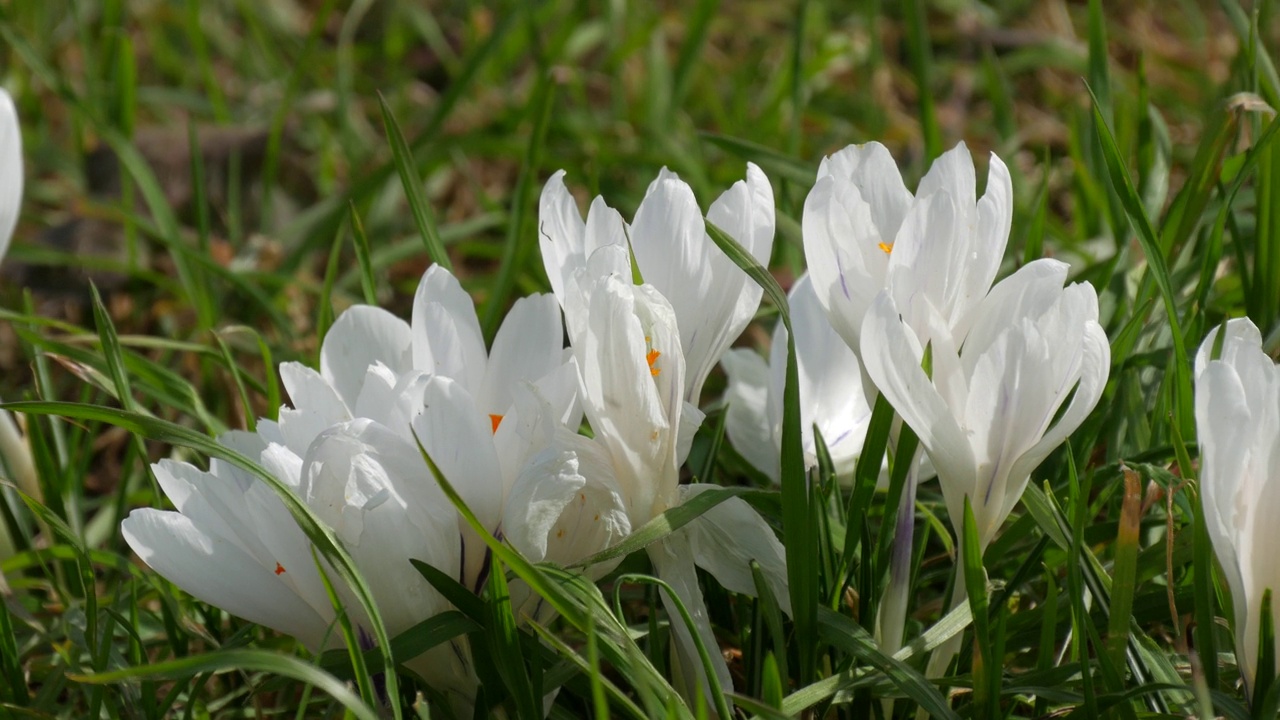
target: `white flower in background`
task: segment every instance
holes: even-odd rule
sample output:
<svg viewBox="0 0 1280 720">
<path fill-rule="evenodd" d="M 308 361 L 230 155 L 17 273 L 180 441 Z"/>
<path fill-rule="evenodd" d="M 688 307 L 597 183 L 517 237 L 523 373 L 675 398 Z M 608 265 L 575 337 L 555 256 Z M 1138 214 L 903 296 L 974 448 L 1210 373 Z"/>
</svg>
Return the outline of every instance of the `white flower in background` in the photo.
<svg viewBox="0 0 1280 720">
<path fill-rule="evenodd" d="M 981 199 L 976 199 L 976 180 L 972 157 L 963 142 L 937 159 L 920 183 L 915 197 L 907 191 L 891 155 L 879 142 L 846 148 L 822 161 L 816 183 L 806 199 L 802 223 L 806 258 L 815 291 L 834 328 L 856 352 L 860 350 L 863 321 L 874 298 L 886 287 L 908 326 L 927 344 L 933 324 L 940 324 L 960 344 L 966 335 L 976 309 L 995 279 L 1008 239 L 1012 215 L 1012 188 L 1007 166 L 992 153 L 986 191 Z"/>
<path fill-rule="evenodd" d="M 867 372 L 907 425 L 914 430 L 937 472 L 953 527 L 959 532 L 966 496 L 972 505 L 981 547 L 985 549 L 1022 495 L 1032 471 L 1083 422 L 1100 398 L 1108 376 L 1110 359 L 1108 339 L 1098 322 L 1097 294 L 1089 284 L 1073 284 L 1064 288 L 1068 266 L 1048 259 L 1033 261 L 997 285 L 975 310 L 969 335 L 960 349 L 940 317 L 931 317 L 932 380 L 921 366 L 926 345 L 902 317 L 891 294 L 883 291 L 873 303 L 862 328 L 862 356 Z M 953 603 L 964 599 L 963 573 L 958 570 Z M 1054 418 L 1069 396 L 1072 400 L 1055 423 Z M 954 650 L 935 655 L 949 659 Z"/>
<path fill-rule="evenodd" d="M 20 208 L 24 182 L 21 134 L 17 113 L 10 95 L 0 88 L 0 260 L 2 260 L 7 250 L 15 228 Z"/>
<path fill-rule="evenodd" d="M 756 313 L 763 291 L 709 238 L 702 212 L 689 186 L 664 168 L 650 185 L 630 227 L 599 198 L 594 200 L 584 223 L 559 171 L 545 185 L 540 202 L 540 239 L 543 261 L 554 292 L 564 307 L 566 289 L 574 273 L 587 267 L 587 260 L 597 248 L 608 245 L 627 247 L 628 240 L 642 279 L 667 298 L 676 316 L 687 371 L 681 390 L 682 398 L 696 409 L 707 375 Z M 705 218 L 731 236 L 762 264 L 768 265 L 775 229 L 774 197 L 769 181 L 757 166 L 748 163 L 746 179 L 736 183 L 711 204 Z"/>
<path fill-rule="evenodd" d="M 831 327 L 813 289 L 809 275 L 803 275 L 789 292 L 790 318 L 795 329 L 803 444 L 807 468 L 818 464 L 813 426 L 817 425 L 839 477 L 845 480 L 851 475 L 861 450 L 872 411 L 864 395 L 861 366 L 856 356 Z M 721 361 L 728 378 L 726 432 L 735 449 L 756 468 L 776 482 L 780 477 L 780 458 L 788 332 L 780 320 L 773 333 L 768 362 L 754 350 L 730 349 Z"/>
<path fill-rule="evenodd" d="M 1200 480 L 1207 530 L 1231 592 L 1234 609 L 1236 657 L 1247 684 L 1252 689 L 1257 671 L 1262 602 L 1265 590 L 1272 589 L 1272 622 L 1280 621 L 1280 567 L 1274 559 L 1278 539 L 1274 514 L 1280 506 L 1280 368 L 1263 351 L 1260 331 L 1250 320 L 1241 317 L 1228 321 L 1217 360 L 1212 358 L 1221 328 L 1214 328 L 1204 340 L 1195 359 L 1196 420 L 1200 446 Z"/>
<path fill-rule="evenodd" d="M 6 91 L 0 88 L 0 260 L 3 260 L 11 240 L 20 210 L 24 181 L 20 125 L 12 99 Z M 10 413 L 0 409 L 0 476 L 12 479 L 23 492 L 39 501 L 41 495 L 30 450 L 25 439 Z M 0 524 L 0 560 L 12 555 L 15 547 L 6 529 Z"/>
<path fill-rule="evenodd" d="M 630 531 L 617 493 L 604 492 L 577 472 L 577 459 L 551 446 L 552 437 L 579 423 L 576 364 L 566 359 L 558 307 L 551 296 L 529 297 L 516 303 L 487 354 L 471 300 L 448 272 L 436 266 L 426 272 L 415 298 L 412 325 L 378 308 L 353 306 L 334 323 L 322 346 L 320 372 L 296 363 L 283 363 L 280 375 L 296 407 L 281 409 L 278 423 L 262 420 L 256 434 L 232 433 L 223 441 L 245 452 L 297 493 L 340 536 L 370 587 L 392 636 L 449 607 L 408 562 L 421 559 L 479 593 L 489 573 L 489 552 L 441 493 L 418 449 L 414 433 L 487 528 L 536 558 L 572 562 L 605 548 Z M 189 465 L 165 461 L 153 467 L 177 512 L 138 509 L 124 521 L 125 538 L 146 563 L 201 600 L 294 636 L 316 651 L 339 642 L 330 627 L 333 617 L 306 540 L 269 487 L 219 461 L 206 474 Z M 464 708 L 476 683 L 464 648 L 452 644 L 405 663 Z M 578 531 L 568 552 L 561 548 L 566 526 L 582 526 L 583 516 L 595 516 L 595 532 Z"/>
<path fill-rule="evenodd" d="M 587 261 L 588 266 L 566 279 L 563 300 L 570 339 L 582 378 L 582 403 L 595 438 L 572 438 L 577 453 L 591 460 L 592 469 L 609 477 L 605 484 L 620 491 L 633 528 L 714 485 L 679 485 L 679 430 L 686 404 L 683 400 L 685 366 L 675 312 L 666 298 L 651 285 L 633 285 L 625 246 L 599 248 Z M 790 612 L 783 547 L 763 520 L 746 502 L 734 497 L 647 549 L 656 573 L 671 586 L 690 612 L 701 640 L 708 649 L 722 688 L 732 687 L 730 675 L 716 643 L 698 583 L 695 565 L 709 571 L 723 586 L 737 593 L 756 594 L 749 561 L 758 560 L 782 608 Z M 665 592 L 661 593 L 670 617 L 684 690 L 691 695 L 705 675 L 690 633 Z"/>
</svg>

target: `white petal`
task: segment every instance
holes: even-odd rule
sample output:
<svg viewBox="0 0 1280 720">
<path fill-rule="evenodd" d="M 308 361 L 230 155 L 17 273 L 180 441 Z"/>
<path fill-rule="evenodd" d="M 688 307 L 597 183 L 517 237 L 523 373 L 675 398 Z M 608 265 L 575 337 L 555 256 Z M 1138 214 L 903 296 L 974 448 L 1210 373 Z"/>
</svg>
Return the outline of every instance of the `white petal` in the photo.
<svg viewBox="0 0 1280 720">
<path fill-rule="evenodd" d="M 20 210 L 24 182 L 21 135 L 19 123 L 14 105 L 7 92 L 0 90 L 0 261 L 4 257 L 12 236 Z"/>
<path fill-rule="evenodd" d="M 583 251 L 585 226 L 574 199 L 565 186 L 564 181 L 565 170 L 559 170 L 549 178 L 541 194 L 539 212 L 539 243 L 544 266 L 556 298 L 563 298 L 568 278 L 574 270 L 585 266 L 585 256 Z"/>
<path fill-rule="evenodd" d="M 583 382 L 583 406 L 595 434 L 608 444 L 628 499 L 632 519 L 642 523 L 652 515 L 654 500 L 674 492 L 676 481 L 677 436 L 681 421 L 683 364 L 674 314 L 666 300 L 649 286 L 635 286 L 612 277 L 604 279 L 590 295 L 589 314 L 583 336 L 575 345 Z"/>
<path fill-rule="evenodd" d="M 485 374 L 487 359 L 484 342 L 472 299 L 462 288 L 454 276 L 441 266 L 432 265 L 423 276 L 415 294 L 412 322 L 413 366 L 419 370 L 452 378 L 462 383 L 473 393 L 479 393 Z"/>
<path fill-rule="evenodd" d="M 1096 406 L 1106 385 L 1110 367 L 1110 347 L 1104 331 L 1095 321 L 1089 321 L 1083 339 L 1083 352 L 1079 380 L 1075 393 L 1068 408 L 1031 451 L 1030 456 L 1040 455 L 1040 460 L 1064 441 L 1085 419 Z M 1034 466 L 1025 468 L 1030 471 Z"/>
<path fill-rule="evenodd" d="M 851 472 L 864 440 L 874 398 L 867 398 L 861 362 L 830 325 L 808 275 L 803 275 L 792 288 L 789 297 L 792 325 L 795 329 L 802 421 L 806 451 L 810 456 L 816 452 L 812 428 L 817 423 L 838 474 Z M 787 333 L 780 322 L 776 329 L 771 351 L 771 394 L 778 402 L 773 418 L 775 422 L 781 423 L 781 399 L 784 387 Z"/>
<path fill-rule="evenodd" d="M 733 338 L 728 336 L 734 308 L 744 292 L 759 302 L 759 292 L 746 287 L 748 279 L 708 238 L 701 213 L 691 188 L 672 174 L 667 173 L 654 181 L 637 212 L 631 230 L 632 251 L 645 283 L 653 286 L 669 301 L 675 312 L 688 373 L 682 395 L 696 405 L 698 398 L 692 395 Z"/>
<path fill-rule="evenodd" d="M 369 367 L 358 398 L 355 403 L 353 416 L 367 418 L 390 427 L 390 419 L 395 410 L 398 398 L 397 391 L 401 378 L 380 362 Z M 411 371 L 405 375 L 416 375 L 416 371 Z"/>
<path fill-rule="evenodd" d="M 701 591 L 687 538 L 677 533 L 649 546 L 648 553 L 657 575 L 672 588 L 691 617 L 694 628 L 707 652 L 722 689 L 729 692 L 733 687 L 732 678 L 714 635 Z M 680 673 L 676 678 L 677 686 L 686 696 L 686 701 L 692 701 L 698 689 L 707 687 L 705 670 L 693 640 L 693 634 L 666 591 L 661 591 L 660 595 L 669 617 L 675 654 Z"/>
<path fill-rule="evenodd" d="M 917 189 L 916 198 L 922 198 L 942 190 L 949 191 L 958 204 L 972 207 L 976 201 L 976 176 L 971 155 L 965 143 L 961 141 L 957 146 L 939 156 L 921 181 Z"/>
<path fill-rule="evenodd" d="M 896 164 L 886 147 L 876 141 L 862 145 L 851 145 L 823 160 L 819 175 L 826 173 L 838 179 L 850 181 L 857 189 L 862 199 L 869 205 L 871 217 L 884 242 L 891 242 L 896 235 L 913 198 L 903 182 Z"/>
<path fill-rule="evenodd" d="M 925 332 L 928 324 L 926 305 L 931 305 L 951 319 L 963 314 L 968 309 L 959 306 L 959 289 L 964 269 L 966 246 L 964 234 L 968 219 L 950 191 L 943 189 L 928 195 L 921 195 L 911 207 L 894 242 L 887 273 L 887 285 L 904 320 L 920 337 L 921 343 L 927 343 L 929 339 Z"/>
<path fill-rule="evenodd" d="M 411 353 L 412 335 L 408 324 L 386 311 L 376 307 L 358 305 L 350 308 L 339 316 L 326 336 L 321 349 L 321 375 L 336 391 L 349 408 L 354 407 L 369 367 L 380 361 L 396 374 L 407 372 L 412 369 Z"/>
<path fill-rule="evenodd" d="M 246 504 L 244 494 L 254 481 L 227 471 L 228 466 L 221 465 L 222 475 L 203 472 L 189 464 L 165 459 L 151 466 L 157 481 L 178 510 L 205 531 L 219 536 L 234 544 L 265 567 L 273 567 L 276 560 L 273 550 L 264 545 L 255 527 L 247 521 Z"/>
<path fill-rule="evenodd" d="M 1260 348 L 1262 343 L 1261 333 L 1249 317 L 1229 319 L 1226 324 L 1226 335 L 1223 340 L 1219 359 L 1234 367 L 1238 364 L 1236 359 L 1241 352 L 1249 348 Z M 1212 327 L 1198 350 L 1195 360 L 1195 373 L 1198 378 L 1211 360 L 1221 326 Z"/>
<path fill-rule="evenodd" d="M 952 411 L 945 403 L 920 366 L 923 352 L 899 317 L 891 297 L 885 292 L 878 297 L 868 312 L 863 337 L 861 356 L 868 374 L 905 422 L 915 431 L 943 482 L 962 488 L 973 488 L 975 463 L 972 451 Z"/>
<path fill-rule="evenodd" d="M 757 353 L 744 349 L 730 349 L 720 361 L 728 377 L 728 385 L 725 396 L 726 410 L 726 433 L 735 450 L 762 473 L 776 481 L 780 474 L 780 461 L 777 443 L 770 428 L 774 420 L 767 411 L 769 367 Z"/>
<path fill-rule="evenodd" d="M 775 215 L 774 194 L 769 180 L 760 168 L 753 163 L 747 163 L 746 180 L 738 181 L 712 204 L 707 213 L 707 218 L 733 237 L 760 263 L 767 266 L 771 255 L 775 231 Z"/>
<path fill-rule="evenodd" d="M 563 565 L 574 563 L 607 548 L 630 532 L 631 527 L 607 455 L 599 443 L 563 430 L 555 446 L 547 449 L 526 466 L 516 483 L 506 507 L 505 526 L 508 540 L 534 561 L 548 561 Z M 592 575 L 599 577 L 612 568 L 592 567 Z"/>
<path fill-rule="evenodd" d="M 543 294 L 518 299 L 508 313 L 494 340 L 482 391 L 477 398 L 479 406 L 485 413 L 504 414 L 512 406 L 514 388 L 525 382 L 536 381 L 552 373 L 563 364 L 564 334 L 559 307 L 554 296 Z"/>
<path fill-rule="evenodd" d="M 1062 295 L 1069 268 L 1065 263 L 1051 259 L 1038 259 L 1027 264 L 994 286 L 972 313 L 973 320 L 964 343 L 966 357 L 975 358 L 994 342 L 995 338 L 1022 318 L 1038 318 L 1057 302 Z M 971 362 L 966 366 L 972 368 Z"/>
<path fill-rule="evenodd" d="M 322 431 L 333 425 L 351 419 L 351 412 L 334 387 L 316 371 L 297 362 L 287 362 L 280 365 L 280 375 L 293 408 L 283 406 L 279 409 L 277 429 L 283 442 L 297 455 L 302 456 L 311 443 Z"/>
<path fill-rule="evenodd" d="M 1250 597 L 1249 587 L 1254 578 L 1241 558 L 1244 544 L 1251 539 L 1243 534 L 1248 504 L 1258 501 L 1247 493 L 1248 438 L 1239 429 L 1251 421 L 1245 389 L 1231 366 L 1222 362 L 1211 362 L 1201 371 L 1196 384 L 1196 411 L 1201 450 L 1200 483 L 1208 533 L 1231 592 L 1236 618 L 1256 616 L 1261 595 Z M 1237 619 L 1237 653 L 1244 675 L 1252 681 L 1257 652 L 1257 631 Z M 1211 346 L 1212 335 L 1201 346 Z"/>
<path fill-rule="evenodd" d="M 303 473 L 308 505 L 341 537 L 374 596 L 389 633 L 396 634 L 448 606 L 434 589 L 413 569 L 409 559 L 419 559 L 446 572 L 457 572 L 457 521 L 455 512 L 433 481 L 417 449 L 391 430 L 366 420 L 356 420 L 331 429 L 317 439 L 304 461 Z"/>
<path fill-rule="evenodd" d="M 683 465 L 691 451 L 693 442 L 697 432 L 705 418 L 705 413 L 689 402 L 682 402 L 682 409 L 679 419 L 680 423 L 676 443 L 676 467 Z"/>
<path fill-rule="evenodd" d="M 775 233 L 775 212 L 773 191 L 766 176 L 756 165 L 749 163 L 746 180 L 738 182 L 713 203 L 707 213 L 707 219 L 722 229 L 747 249 L 758 262 L 767 267 L 770 259 Z M 742 288 L 725 323 L 724 337 L 728 340 L 712 350 L 713 362 L 721 357 L 728 346 L 740 335 L 757 311 L 763 290 L 737 267 L 726 267 L 725 271 L 732 277 L 743 277 Z M 696 402 L 702 383 L 685 383 L 691 388 L 686 398 Z"/>
<path fill-rule="evenodd" d="M 960 277 L 962 303 L 969 308 L 986 295 L 997 273 L 1008 242 L 1013 210 L 1012 184 L 1008 169 L 998 156 L 991 153 L 986 192 L 976 207 L 976 224 L 969 238 L 967 261 Z M 962 325 L 957 329 L 957 336 L 963 337 L 968 329 Z"/>
<path fill-rule="evenodd" d="M 283 580 L 226 539 L 200 528 L 189 518 L 177 513 L 144 508 L 133 511 L 122 523 L 122 532 L 126 541 L 147 565 L 197 598 L 248 620 L 294 636 L 317 651 L 330 623 L 288 588 Z"/>
<path fill-rule="evenodd" d="M 884 285 L 889 258 L 878 246 L 883 242 L 872 219 L 870 208 L 852 184 L 826 177 L 819 179 L 806 198 L 802 221 L 802 231 L 807 265 L 818 299 L 826 310 L 832 326 L 851 348 L 857 348 L 863 318 L 873 298 Z"/>
<path fill-rule="evenodd" d="M 722 586 L 731 591 L 755 597 L 757 593 L 750 565 L 752 561 L 759 563 L 761 572 L 780 608 L 790 616 L 791 612 L 784 548 L 762 517 L 742 499 L 734 497 L 720 503 L 684 527 L 696 564 L 711 573 Z M 684 501 L 717 486 L 708 484 L 691 484 L 681 487 Z"/>
<path fill-rule="evenodd" d="M 491 422 L 498 423 L 493 431 L 492 443 L 499 463 L 502 481 L 501 487 L 502 497 L 507 497 L 512 485 L 532 458 L 550 446 L 557 430 L 561 428 L 558 411 L 534 384 L 527 383 L 516 390 L 513 405 L 505 416 L 490 415 Z"/>
<path fill-rule="evenodd" d="M 438 468 L 475 514 L 492 531 L 497 531 L 501 519 L 502 493 L 502 472 L 494 448 L 492 420 L 476 406 L 473 398 L 461 384 L 449 378 L 436 376 L 427 381 L 423 412 L 414 420 L 414 429 L 420 442 Z M 428 472 L 427 481 L 435 485 Z"/>
<path fill-rule="evenodd" d="M 620 213 L 606 204 L 602 197 L 596 197 L 589 208 L 586 220 L 584 240 L 584 255 L 589 264 L 591 259 L 599 250 L 609 247 L 617 248 L 628 252 L 625 270 L 629 275 L 630 267 L 627 226 Z"/>
<path fill-rule="evenodd" d="M 547 375 L 534 382 L 537 391 L 551 406 L 559 422 L 566 427 L 575 430 L 581 425 L 583 413 L 579 397 L 579 372 L 576 359 L 572 355 L 572 348 L 567 348 L 562 352 L 563 364 Z"/>
</svg>

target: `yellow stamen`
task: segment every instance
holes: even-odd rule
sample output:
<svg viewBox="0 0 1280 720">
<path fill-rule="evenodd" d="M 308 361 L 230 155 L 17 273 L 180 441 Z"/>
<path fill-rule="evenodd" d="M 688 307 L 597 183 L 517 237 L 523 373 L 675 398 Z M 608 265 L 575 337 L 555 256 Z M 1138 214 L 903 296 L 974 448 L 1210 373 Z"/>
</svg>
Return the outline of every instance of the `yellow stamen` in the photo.
<svg viewBox="0 0 1280 720">
<path fill-rule="evenodd" d="M 882 242 L 878 244 L 879 249 L 883 251 L 887 255 L 891 253 L 893 249 L 893 243 L 886 243 Z"/>
<path fill-rule="evenodd" d="M 496 434 L 498 428 L 504 417 L 503 415 L 499 414 L 488 414 L 491 421 L 492 429 L 492 433 Z"/>
</svg>

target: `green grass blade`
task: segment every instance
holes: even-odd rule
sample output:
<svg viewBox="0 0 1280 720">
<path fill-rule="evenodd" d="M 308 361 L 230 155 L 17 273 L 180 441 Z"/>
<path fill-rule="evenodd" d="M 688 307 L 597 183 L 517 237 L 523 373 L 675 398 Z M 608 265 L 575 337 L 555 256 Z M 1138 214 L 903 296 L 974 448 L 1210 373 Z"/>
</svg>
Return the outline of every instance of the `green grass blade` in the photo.
<svg viewBox="0 0 1280 720">
<path fill-rule="evenodd" d="M 781 491 L 788 577 L 799 658 L 799 677 L 802 684 L 810 683 L 816 675 L 817 657 L 816 611 L 818 606 L 818 579 L 820 564 L 812 494 L 806 471 L 802 441 L 798 365 L 786 296 L 772 275 L 730 236 L 707 220 L 706 225 L 710 237 L 730 258 L 763 288 L 764 292 L 776 306 L 788 331 L 788 356 L 783 402 L 781 464 Z"/>
<path fill-rule="evenodd" d="M 393 153 L 395 167 L 402 183 L 415 224 L 423 241 L 430 259 L 435 263 L 452 272 L 452 264 L 445 250 L 426 200 L 423 193 L 413 154 L 385 98 L 379 95 L 379 102 L 385 131 Z"/>
<path fill-rule="evenodd" d="M 1194 424 L 1189 360 L 1179 318 L 1176 299 L 1167 264 L 1156 233 L 1135 190 L 1115 140 L 1103 118 L 1100 105 L 1095 97 L 1093 112 L 1102 151 L 1113 187 L 1136 232 L 1147 259 L 1148 266 L 1160 291 L 1172 333 L 1173 353 L 1174 399 L 1179 426 L 1188 434 Z"/>
<path fill-rule="evenodd" d="M 511 201 L 512 209 L 507 221 L 507 234 L 495 282 L 486 306 L 482 324 L 486 337 L 493 338 L 503 317 L 514 285 L 516 272 L 524 264 L 521 239 L 525 236 L 526 219 L 532 191 L 548 129 L 550 115 L 556 95 L 550 69 L 541 72 L 526 112 L 535 119 Z M 524 244 L 524 249 L 537 246 L 536 241 Z"/>
<path fill-rule="evenodd" d="M 1124 665 L 1126 648 L 1128 644 L 1134 597 L 1136 593 L 1142 498 L 1142 486 L 1137 472 L 1123 467 L 1124 493 L 1118 532 L 1114 552 L 1107 646 L 1113 666 Z"/>
<path fill-rule="evenodd" d="M 377 720 L 378 715 L 347 688 L 343 682 L 313 665 L 294 656 L 253 649 L 217 650 L 174 660 L 151 663 L 122 670 L 88 675 L 72 674 L 67 675 L 74 682 L 98 685 L 149 679 L 182 680 L 203 672 L 256 671 L 293 678 L 317 687 L 335 699 L 350 713 L 361 720 Z"/>
<path fill-rule="evenodd" d="M 967 599 L 973 619 L 974 637 L 974 647 L 972 664 L 975 717 L 995 718 L 999 694 L 997 689 L 1000 670 L 992 653 L 992 640 L 988 612 L 988 600 L 986 574 L 982 561 L 982 554 L 979 535 L 969 499 L 966 494 L 962 524 L 962 569 L 967 589 Z"/>
</svg>

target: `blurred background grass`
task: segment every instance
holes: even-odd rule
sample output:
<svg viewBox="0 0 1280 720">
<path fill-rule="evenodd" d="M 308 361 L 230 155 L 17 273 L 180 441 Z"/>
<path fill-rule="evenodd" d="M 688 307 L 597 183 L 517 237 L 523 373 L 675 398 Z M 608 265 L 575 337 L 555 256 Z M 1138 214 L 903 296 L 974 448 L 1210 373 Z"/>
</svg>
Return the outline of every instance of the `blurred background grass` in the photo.
<svg viewBox="0 0 1280 720">
<path fill-rule="evenodd" d="M 403 316 L 428 257 L 396 169 L 379 102 L 381 95 L 412 147 L 421 191 L 459 277 L 476 299 L 489 334 L 514 297 L 549 288 L 536 251 L 538 193 L 545 178 L 562 167 L 583 204 L 600 192 L 629 218 L 658 169 L 667 165 L 691 183 L 704 206 L 755 161 L 771 176 L 780 209 L 773 269 L 785 287 L 803 268 L 798 219 L 820 157 L 851 143 L 883 141 L 900 161 L 911 188 L 936 154 L 962 140 L 974 151 L 983 185 L 987 152 L 997 152 L 1013 170 L 1016 205 L 1007 266 L 1044 254 L 1063 258 L 1099 288 L 1117 370 L 1101 411 L 1074 452 L 1102 463 L 1137 455 L 1164 467 L 1175 455 L 1166 361 L 1170 341 L 1097 141 L 1087 79 L 1134 175 L 1147 212 L 1159 222 L 1192 349 L 1207 323 L 1248 310 L 1268 335 L 1280 299 L 1280 223 L 1252 211 L 1277 194 L 1275 143 L 1231 208 L 1227 247 L 1209 231 L 1227 182 L 1277 104 L 1275 72 L 1267 50 L 1277 38 L 1270 3 L 1005 1 L 865 2 L 738 0 L 651 3 L 622 0 L 526 3 L 252 0 L 17 2 L 0 7 L 0 82 L 14 95 L 24 128 L 27 191 L 15 241 L 0 271 L 0 397 L 106 401 L 114 394 L 89 305 L 89 280 L 101 288 L 143 409 L 211 432 L 248 425 L 281 403 L 272 368 L 283 359 L 314 361 L 323 329 L 345 306 L 371 297 Z M 159 502 L 145 465 L 169 450 L 116 429 L 46 419 L 30 423 L 46 502 L 105 572 L 101 593 L 137 613 L 132 578 L 117 523 L 129 507 Z M 82 644 L 94 594 L 39 566 L 58 552 L 23 555 L 5 570 L 14 589 L 37 591 L 42 603 L 11 606 L 45 629 L 24 637 L 27 661 L 55 703 L 67 680 L 54 681 L 59 643 Z M 1144 556 L 1136 617 L 1165 640 L 1164 549 L 1156 542 Z M 180 657 L 189 646 L 229 640 L 204 636 L 166 609 L 142 635 Z M 1011 534 L 993 553 L 1009 574 L 1035 541 Z M 1107 517 L 1119 483 L 1109 483 L 1080 518 Z M 945 576 L 937 543 L 923 562 L 933 581 Z M 1115 520 L 1090 525 L 1091 539 L 1115 538 Z M 772 322 L 753 325 L 747 341 L 762 342 Z M 114 657 L 94 652 L 93 668 L 120 666 Z M 1145 520 L 1157 533 L 1165 521 L 1158 507 Z M 1012 629 L 1035 635 L 1038 621 L 1026 618 Z M 1188 606 L 1192 589 L 1184 581 L 1175 599 Z M 1177 568 L 1191 562 L 1184 542 Z"/>
</svg>

